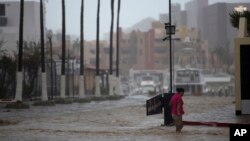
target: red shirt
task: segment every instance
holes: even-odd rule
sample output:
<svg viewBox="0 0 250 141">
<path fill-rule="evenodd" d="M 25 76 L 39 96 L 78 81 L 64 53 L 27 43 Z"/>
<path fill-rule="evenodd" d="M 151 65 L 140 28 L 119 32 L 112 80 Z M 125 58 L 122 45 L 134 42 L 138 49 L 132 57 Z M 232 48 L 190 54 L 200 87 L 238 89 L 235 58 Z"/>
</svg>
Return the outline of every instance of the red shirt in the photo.
<svg viewBox="0 0 250 141">
<path fill-rule="evenodd" d="M 171 114 L 174 115 L 182 115 L 184 114 L 183 105 L 184 104 L 181 94 L 177 93 L 175 93 L 171 98 L 170 102 L 171 108 Z"/>
</svg>

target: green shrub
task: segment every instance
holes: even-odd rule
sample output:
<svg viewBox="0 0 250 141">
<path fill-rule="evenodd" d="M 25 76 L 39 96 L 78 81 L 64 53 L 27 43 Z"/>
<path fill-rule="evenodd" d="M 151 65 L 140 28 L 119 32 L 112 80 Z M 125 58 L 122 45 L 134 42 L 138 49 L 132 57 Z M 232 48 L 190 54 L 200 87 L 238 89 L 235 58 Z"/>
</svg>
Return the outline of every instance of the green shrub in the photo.
<svg viewBox="0 0 250 141">
<path fill-rule="evenodd" d="M 8 104 L 7 103 L 6 108 L 15 109 L 29 109 L 30 108 L 29 104 L 25 103 L 24 103 L 21 101 L 16 101 L 18 102 Z"/>
<path fill-rule="evenodd" d="M 53 101 L 37 101 L 32 105 L 35 106 L 55 106 L 55 102 Z"/>
<path fill-rule="evenodd" d="M 55 98 L 55 103 L 58 104 L 72 104 L 73 102 L 73 100 L 68 98 L 57 98 L 56 100 Z"/>
<path fill-rule="evenodd" d="M 74 102 L 81 103 L 86 103 L 91 102 L 91 98 L 82 98 L 80 99 L 75 99 Z"/>
</svg>

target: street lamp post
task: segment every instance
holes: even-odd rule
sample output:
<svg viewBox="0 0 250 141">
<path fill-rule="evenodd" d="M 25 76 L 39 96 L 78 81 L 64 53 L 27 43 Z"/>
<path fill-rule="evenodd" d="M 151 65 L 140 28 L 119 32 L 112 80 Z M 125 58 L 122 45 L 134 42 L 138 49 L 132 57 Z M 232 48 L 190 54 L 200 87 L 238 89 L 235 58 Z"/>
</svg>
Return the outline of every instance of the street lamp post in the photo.
<svg viewBox="0 0 250 141">
<path fill-rule="evenodd" d="M 163 40 L 166 41 L 164 40 L 169 40 L 169 45 L 170 51 L 169 49 L 170 61 L 170 66 L 169 64 L 170 72 L 170 92 L 174 92 L 172 90 L 172 81 L 173 83 L 172 76 L 172 71 L 173 73 L 172 66 L 172 34 L 175 34 L 175 25 L 171 25 L 170 23 L 165 23 L 166 34 L 170 36 L 165 37 Z"/>
<path fill-rule="evenodd" d="M 168 103 L 170 102 L 170 99 L 172 95 L 173 90 L 172 89 L 172 70 L 173 72 L 172 67 L 172 34 L 175 34 L 175 25 L 172 25 L 171 22 L 171 0 L 169 0 L 169 23 L 165 23 L 166 34 L 169 35 L 162 40 L 166 40 L 169 39 L 169 44 L 170 52 L 169 50 L 170 60 L 170 67 L 169 65 L 170 73 L 170 89 L 169 94 L 165 95 L 165 94 L 163 95 L 164 103 L 164 125 L 170 125 L 173 121 L 171 114 L 171 109 Z"/>
<path fill-rule="evenodd" d="M 172 94 L 172 31 L 171 16 L 171 0 L 169 0 L 169 24 L 170 30 L 169 35 L 169 39 L 170 53 L 170 91 Z"/>
<path fill-rule="evenodd" d="M 169 44 L 170 52 L 169 50 L 170 60 L 170 66 L 169 64 L 170 72 L 170 90 L 171 94 L 173 92 L 172 89 L 172 81 L 173 83 L 172 76 L 172 70 L 173 72 L 172 67 L 172 35 L 175 34 L 176 27 L 174 26 L 176 25 L 171 25 L 171 0 L 169 0 L 169 21 L 170 22 L 166 23 L 165 24 L 166 35 L 169 35 L 162 40 L 166 41 L 164 40 L 169 40 Z"/>
</svg>

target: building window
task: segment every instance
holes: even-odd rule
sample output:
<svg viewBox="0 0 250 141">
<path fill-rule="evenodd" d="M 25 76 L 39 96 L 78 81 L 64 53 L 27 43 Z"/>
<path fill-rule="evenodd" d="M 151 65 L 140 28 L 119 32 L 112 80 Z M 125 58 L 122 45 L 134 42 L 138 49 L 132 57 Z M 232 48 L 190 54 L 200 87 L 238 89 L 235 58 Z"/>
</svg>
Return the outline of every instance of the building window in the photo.
<svg viewBox="0 0 250 141">
<path fill-rule="evenodd" d="M 128 64 L 128 61 L 126 60 L 122 60 L 122 64 Z"/>
<path fill-rule="evenodd" d="M 143 39 L 140 39 L 140 43 L 143 44 Z"/>
<path fill-rule="evenodd" d="M 128 49 L 123 48 L 121 52 L 123 53 L 121 54 L 129 54 L 130 52 L 130 50 Z"/>
<path fill-rule="evenodd" d="M 95 54 L 97 52 L 93 49 L 92 49 L 89 51 L 93 54 Z"/>
<path fill-rule="evenodd" d="M 103 50 L 105 54 L 109 54 L 110 50 L 111 49 L 107 47 L 103 49 Z"/>
<path fill-rule="evenodd" d="M 95 65 L 96 63 L 96 59 L 95 58 L 91 58 L 89 63 L 92 65 Z"/>
<path fill-rule="evenodd" d="M 5 4 L 0 4 L 0 16 L 5 16 Z"/>
<path fill-rule="evenodd" d="M 164 41 L 161 39 L 154 39 L 155 43 L 162 43 Z"/>
<path fill-rule="evenodd" d="M 141 49 L 140 48 L 139 53 L 142 57 L 143 53 L 143 50 Z"/>
<path fill-rule="evenodd" d="M 159 60 L 155 60 L 154 63 L 156 64 L 160 64 L 160 61 Z"/>
<path fill-rule="evenodd" d="M 163 47 L 155 47 L 154 50 L 154 52 L 159 54 L 166 53 L 167 52 L 167 48 Z"/>
</svg>

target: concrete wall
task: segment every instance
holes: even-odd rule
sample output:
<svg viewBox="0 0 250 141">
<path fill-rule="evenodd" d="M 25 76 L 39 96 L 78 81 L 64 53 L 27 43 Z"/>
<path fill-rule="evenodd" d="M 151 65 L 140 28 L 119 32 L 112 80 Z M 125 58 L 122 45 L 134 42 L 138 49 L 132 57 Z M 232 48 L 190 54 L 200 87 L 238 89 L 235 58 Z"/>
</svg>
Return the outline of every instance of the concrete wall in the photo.
<svg viewBox="0 0 250 141">
<path fill-rule="evenodd" d="M 236 38 L 235 41 L 235 74 L 235 87 L 236 105 L 236 115 L 240 115 L 246 113 L 244 110 L 248 109 L 248 113 L 249 114 L 250 114 L 250 110 L 249 108 L 250 104 L 250 100 L 242 100 L 241 81 L 241 77 L 250 77 L 248 76 L 241 76 L 241 68 L 240 51 L 240 45 L 250 45 L 250 39 L 249 37 L 246 37 L 242 38 Z"/>
</svg>

